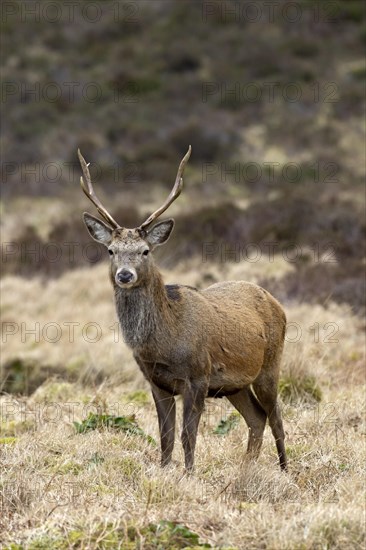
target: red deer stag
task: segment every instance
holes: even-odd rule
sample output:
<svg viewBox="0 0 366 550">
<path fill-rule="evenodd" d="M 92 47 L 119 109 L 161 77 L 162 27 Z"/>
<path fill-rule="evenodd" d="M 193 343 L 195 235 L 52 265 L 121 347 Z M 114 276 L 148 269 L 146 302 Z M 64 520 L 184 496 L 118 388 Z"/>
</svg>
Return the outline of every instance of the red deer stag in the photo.
<svg viewBox="0 0 366 550">
<path fill-rule="evenodd" d="M 87 213 L 82 216 L 92 238 L 106 246 L 110 256 L 110 277 L 114 290 L 117 312 L 125 341 L 133 351 L 134 357 L 143 374 L 150 384 L 157 411 L 161 441 L 162 465 L 167 465 L 171 461 L 175 435 L 175 395 L 183 395 L 183 428 L 181 437 L 185 456 L 185 466 L 188 471 L 193 469 L 195 448 L 198 426 L 206 397 L 226 397 L 244 418 L 249 428 L 247 452 L 256 458 L 259 454 L 267 418 L 275 439 L 281 468 L 286 469 L 286 456 L 284 442 L 284 431 L 277 396 L 279 370 L 285 334 L 286 318 L 282 307 L 267 291 L 254 284 L 242 281 L 219 282 L 201 291 L 185 285 L 165 285 L 151 254 L 154 248 L 167 242 L 174 227 L 174 219 L 169 219 L 150 225 L 168 208 L 181 192 L 183 184 L 183 171 L 192 151 L 190 147 L 180 164 L 174 186 L 166 201 L 137 228 L 129 229 L 119 225 L 100 202 L 94 192 L 87 163 L 78 150 L 79 157 L 82 168 L 81 186 L 87 197 L 93 202 L 104 222 Z"/>
</svg>

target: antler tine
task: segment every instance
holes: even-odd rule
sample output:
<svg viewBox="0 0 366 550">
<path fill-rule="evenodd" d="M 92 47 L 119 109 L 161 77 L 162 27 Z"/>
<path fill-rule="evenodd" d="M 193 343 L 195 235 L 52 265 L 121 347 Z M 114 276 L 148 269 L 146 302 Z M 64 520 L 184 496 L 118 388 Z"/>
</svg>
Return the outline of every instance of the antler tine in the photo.
<svg viewBox="0 0 366 550">
<path fill-rule="evenodd" d="M 163 213 L 167 210 L 170 205 L 177 199 L 181 192 L 183 188 L 183 175 L 186 164 L 190 158 L 191 152 L 191 147 L 190 145 L 186 154 L 181 161 L 178 170 L 176 178 L 175 183 L 172 190 L 163 205 L 154 212 L 140 225 L 139 229 L 143 229 L 149 225 Z"/>
<path fill-rule="evenodd" d="M 91 180 L 89 169 L 87 164 L 79 149 L 78 150 L 78 155 L 79 159 L 82 169 L 84 177 L 80 177 L 80 182 L 82 189 L 85 194 L 89 199 L 96 207 L 98 211 L 103 218 L 112 228 L 116 228 L 120 227 L 119 225 L 113 218 L 99 200 L 95 194 Z"/>
</svg>

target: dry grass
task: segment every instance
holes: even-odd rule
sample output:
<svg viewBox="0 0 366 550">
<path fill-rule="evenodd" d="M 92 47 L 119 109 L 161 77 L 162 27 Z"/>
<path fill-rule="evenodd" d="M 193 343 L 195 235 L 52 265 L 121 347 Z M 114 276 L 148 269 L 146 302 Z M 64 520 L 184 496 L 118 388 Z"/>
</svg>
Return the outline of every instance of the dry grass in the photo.
<svg viewBox="0 0 366 550">
<path fill-rule="evenodd" d="M 40 342 L 32 335 L 24 336 L 24 329 L 8 337 L 2 353 L 4 367 L 16 357 L 37 367 L 47 364 L 48 370 L 40 372 L 38 382 L 46 381 L 28 397 L 1 396 L 2 422 L 1 426 L 2 498 L 1 530 L 4 547 L 14 542 L 13 548 L 158 548 L 146 532 L 147 524 L 168 520 L 184 524 L 211 546 L 255 549 L 362 548 L 364 543 L 364 508 L 365 413 L 362 328 L 360 320 L 348 308 L 329 303 L 328 307 L 290 304 L 286 307 L 289 323 L 283 366 L 283 379 L 292 392 L 283 394 L 282 403 L 290 465 L 287 475 L 279 471 L 272 435 L 267 427 L 262 453 L 257 463 L 246 463 L 244 452 L 247 429 L 243 421 L 225 436 L 214 435 L 214 427 L 233 410 L 226 400 L 208 400 L 200 426 L 196 457 L 196 474 L 192 477 L 183 476 L 183 457 L 178 433 L 173 465 L 164 471 L 159 468 L 159 448 L 139 437 L 108 430 L 76 434 L 71 422 L 82 420 L 90 412 L 124 415 L 134 413 L 143 430 L 158 440 L 157 418 L 148 388 L 123 341 L 115 343 L 112 327 L 116 317 L 105 263 L 91 269 L 69 272 L 56 281 L 43 282 L 9 277 L 2 282 L 2 322 L 23 322 L 28 329 L 40 324 Z M 203 285 L 207 275 L 193 261 L 189 269 L 182 265 L 174 272 L 166 273 L 166 279 Z M 242 278 L 249 274 L 251 265 L 222 264 L 210 267 L 212 278 Z M 61 326 L 61 338 L 55 343 L 47 342 L 42 335 L 42 327 L 52 322 Z M 81 330 L 89 322 L 99 323 L 102 337 L 95 343 L 86 341 Z M 163 529 L 161 548 L 179 547 Z M 70 340 L 64 321 L 76 322 L 74 341 Z M 306 385 L 309 378 L 319 391 L 320 401 L 311 398 L 313 389 Z M 141 534 L 131 537 L 131 526 Z M 181 407 L 179 402 L 178 414 L 181 423 Z M 47 339 L 54 338 L 51 329 Z"/>
</svg>

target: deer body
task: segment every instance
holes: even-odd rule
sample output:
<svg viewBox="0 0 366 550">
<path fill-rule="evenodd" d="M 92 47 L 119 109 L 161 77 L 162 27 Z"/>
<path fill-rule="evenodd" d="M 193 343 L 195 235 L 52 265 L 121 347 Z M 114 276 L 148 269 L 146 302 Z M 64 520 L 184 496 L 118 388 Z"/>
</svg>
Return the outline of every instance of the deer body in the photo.
<svg viewBox="0 0 366 550">
<path fill-rule="evenodd" d="M 166 285 L 150 254 L 155 247 L 167 241 L 174 226 L 173 220 L 160 221 L 150 229 L 145 229 L 177 197 L 177 185 L 182 185 L 182 172 L 190 151 L 181 163 L 174 190 L 164 205 L 137 229 L 122 229 L 105 210 L 94 195 L 86 163 L 80 155 L 88 191 L 82 186 L 108 224 L 88 214 L 84 214 L 84 220 L 92 237 L 107 246 L 111 257 L 110 277 L 114 288 L 116 307 L 125 342 L 129 345 L 142 372 L 150 384 L 158 415 L 162 453 L 162 466 L 170 462 L 174 445 L 175 423 L 175 395 L 183 395 L 183 424 L 182 439 L 185 455 L 185 465 L 188 470 L 193 468 L 197 430 L 206 397 L 227 397 L 245 419 L 249 427 L 248 454 L 257 457 L 261 447 L 265 425 L 268 418 L 276 442 L 281 468 L 286 468 L 283 426 L 277 400 L 277 386 L 286 325 L 286 318 L 281 306 L 268 292 L 255 284 L 232 281 L 215 284 L 202 291 L 182 285 Z"/>
<path fill-rule="evenodd" d="M 193 376 L 208 376 L 208 391 L 211 396 L 221 396 L 236 392 L 254 381 L 265 363 L 276 351 L 285 327 L 285 318 L 281 307 L 267 292 L 256 285 L 243 282 L 232 282 L 216 284 L 202 291 L 179 285 L 164 285 L 159 276 L 158 288 L 152 289 L 125 290 L 115 287 L 117 312 L 125 341 L 133 350 L 136 357 L 141 361 L 152 365 L 148 378 L 176 395 L 182 393 L 180 381 Z M 278 334 L 271 329 L 278 327 Z M 208 360 L 209 368 L 203 368 Z M 156 363 L 165 367 L 155 367 Z"/>
</svg>

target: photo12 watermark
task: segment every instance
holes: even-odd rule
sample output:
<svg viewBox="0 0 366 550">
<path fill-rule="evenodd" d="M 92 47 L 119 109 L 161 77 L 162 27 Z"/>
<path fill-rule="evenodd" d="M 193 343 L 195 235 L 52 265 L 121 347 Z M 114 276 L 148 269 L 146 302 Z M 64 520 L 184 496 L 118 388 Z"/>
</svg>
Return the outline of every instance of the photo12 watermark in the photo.
<svg viewBox="0 0 366 550">
<path fill-rule="evenodd" d="M 78 181 L 81 173 L 80 163 L 75 161 L 69 161 L 57 162 L 52 160 L 43 163 L 37 162 L 32 163 L 28 162 L 4 161 L 1 165 L 1 177 L 4 184 L 16 181 L 26 185 L 39 184 L 45 181 L 52 185 L 61 183 Z M 108 166 L 107 174 L 109 182 L 118 183 L 134 184 L 142 181 L 142 173 L 143 167 L 142 163 L 127 161 L 113 162 Z M 96 162 L 92 161 L 89 164 L 90 173 L 94 182 L 102 181 L 105 176 L 106 167 Z"/>
<path fill-rule="evenodd" d="M 313 263 L 337 263 L 337 247 L 336 243 L 330 242 L 321 244 L 317 242 L 304 246 L 294 243 L 285 244 L 277 241 L 271 241 L 258 243 L 238 241 L 229 243 L 225 241 L 219 242 L 204 242 L 202 245 L 202 261 L 204 264 L 213 260 L 222 263 L 239 263 L 244 262 L 251 263 L 266 262 L 271 263 L 275 262 L 277 258 L 281 258 L 286 262 L 293 264 L 302 262 L 306 260 Z"/>
<path fill-rule="evenodd" d="M 201 86 L 201 98 L 203 103 L 209 102 L 220 105 L 245 105 L 255 103 L 265 103 L 272 104 L 279 101 L 292 104 L 306 101 L 312 103 L 335 103 L 339 101 L 339 85 L 335 82 L 323 82 L 315 81 L 306 84 L 294 81 L 284 83 L 277 81 L 250 82 L 242 81 L 204 81 Z"/>
<path fill-rule="evenodd" d="M 117 104 L 140 103 L 143 93 L 146 100 L 146 82 L 135 80 L 127 78 L 117 83 L 108 83 L 107 86 L 95 81 L 63 81 L 62 83 L 54 81 L 31 82 L 26 82 L 13 80 L 9 81 L 2 81 L 1 86 L 1 103 L 6 105 L 16 101 L 21 105 L 27 105 L 30 103 L 66 104 L 70 106 L 79 104 L 80 102 L 92 104 L 99 104 L 105 101 L 110 101 Z M 159 85 L 155 83 L 154 87 Z"/>
<path fill-rule="evenodd" d="M 297 23 L 303 20 L 315 23 L 331 23 L 336 22 L 341 10 L 340 3 L 335 0 L 329 1 L 310 1 L 310 2 L 270 0 L 251 1 L 209 0 L 202 1 L 202 21 L 209 23 L 214 23 L 225 24 L 230 22 L 244 25 L 267 22 L 272 23 L 276 21 L 281 21 L 289 24 L 293 23 Z"/>
<path fill-rule="evenodd" d="M 85 1 L 81 2 L 77 0 L 64 0 L 60 2 L 53 0 L 19 0 L 15 1 L 6 0 L 1 3 L 1 18 L 4 23 L 15 21 L 23 24 L 42 23 L 74 23 L 80 21 L 91 25 L 95 25 L 104 21 L 115 22 L 126 24 L 135 24 L 141 19 L 141 4 L 138 0 L 134 1 L 114 0 Z"/>
<path fill-rule="evenodd" d="M 38 344 L 42 342 L 50 344 L 57 344 L 63 341 L 74 344 L 77 340 L 82 340 L 90 344 L 97 344 L 106 336 L 113 336 L 113 343 L 125 342 L 124 335 L 118 321 L 107 327 L 95 321 L 84 323 L 76 321 L 67 321 L 59 322 L 51 321 L 44 323 L 38 321 L 30 322 L 23 322 L 3 321 L 2 325 L 1 342 L 6 345 L 11 339 L 15 338 L 23 344 L 33 343 Z M 338 344 L 340 340 L 336 337 L 340 329 L 338 322 L 328 322 L 324 324 L 315 322 L 308 326 L 294 321 L 288 321 L 286 326 L 285 343 L 296 343 L 303 339 L 307 333 L 311 332 L 313 343 Z M 203 323 L 197 329 L 197 335 L 201 338 L 202 344 L 206 344 L 213 336 L 224 344 L 247 337 L 247 327 L 239 322 L 228 325 L 224 323 L 220 325 Z M 272 334 L 276 335 L 278 331 L 277 325 L 268 325 L 266 337 L 270 338 Z M 245 351 L 242 357 L 245 358 Z"/>
<path fill-rule="evenodd" d="M 314 162 L 304 163 L 298 163 L 291 161 L 285 163 L 281 163 L 277 161 L 264 161 L 261 163 L 249 160 L 246 162 L 222 162 L 218 163 L 212 162 L 203 162 L 201 168 L 202 183 L 206 183 L 209 181 L 218 181 L 222 183 L 249 184 L 253 184 L 260 182 L 263 184 L 272 184 L 278 181 L 291 184 L 302 183 L 308 184 L 312 183 L 331 184 L 339 182 L 338 175 L 340 171 L 340 166 L 335 162 L 327 162 L 314 159 Z"/>
</svg>

